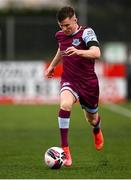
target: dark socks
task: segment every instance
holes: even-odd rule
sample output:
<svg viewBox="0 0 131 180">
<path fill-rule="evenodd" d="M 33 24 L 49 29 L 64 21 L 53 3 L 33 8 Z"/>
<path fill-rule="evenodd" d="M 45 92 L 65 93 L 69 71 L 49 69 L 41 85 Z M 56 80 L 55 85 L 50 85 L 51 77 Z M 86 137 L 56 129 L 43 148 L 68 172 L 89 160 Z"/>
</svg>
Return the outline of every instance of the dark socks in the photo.
<svg viewBox="0 0 131 180">
<path fill-rule="evenodd" d="M 96 124 L 96 125 L 93 126 L 93 131 L 96 135 L 99 131 L 100 129 L 100 123 L 101 119 L 100 121 L 100 116 L 98 116 L 98 120 Z"/>
</svg>

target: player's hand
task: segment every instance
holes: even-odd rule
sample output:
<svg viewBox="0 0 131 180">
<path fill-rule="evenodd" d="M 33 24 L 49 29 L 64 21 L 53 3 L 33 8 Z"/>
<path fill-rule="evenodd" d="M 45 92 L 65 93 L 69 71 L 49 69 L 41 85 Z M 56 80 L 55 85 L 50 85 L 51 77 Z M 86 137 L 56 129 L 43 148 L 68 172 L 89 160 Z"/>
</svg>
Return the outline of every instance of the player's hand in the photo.
<svg viewBox="0 0 131 180">
<path fill-rule="evenodd" d="M 45 76 L 48 78 L 52 78 L 54 75 L 54 68 L 49 66 L 45 72 Z"/>
<path fill-rule="evenodd" d="M 70 46 L 72 47 L 67 48 L 65 52 L 68 56 L 77 55 L 78 49 L 74 48 L 76 47 Z"/>
</svg>

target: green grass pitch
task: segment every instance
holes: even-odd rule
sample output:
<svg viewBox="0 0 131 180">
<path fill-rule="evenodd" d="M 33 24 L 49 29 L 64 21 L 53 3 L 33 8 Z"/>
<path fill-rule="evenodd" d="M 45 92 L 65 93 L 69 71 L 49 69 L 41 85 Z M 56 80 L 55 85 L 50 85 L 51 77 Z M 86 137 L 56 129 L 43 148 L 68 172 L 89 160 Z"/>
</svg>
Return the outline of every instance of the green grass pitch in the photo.
<svg viewBox="0 0 131 180">
<path fill-rule="evenodd" d="M 70 139 L 70 145 L 73 161 L 72 167 L 63 167 L 58 170 L 50 170 L 43 162 L 44 153 L 50 146 L 59 146 L 59 131 L 57 121 L 57 114 L 59 106 L 57 105 L 1 105 L 0 108 L 0 179 L 74 179 L 86 179 L 97 178 L 101 179 L 108 178 L 119 179 L 123 178 L 126 179 L 131 178 L 131 118 L 121 114 L 113 112 L 101 105 L 99 109 L 102 119 L 102 127 L 105 140 L 105 145 L 102 151 L 96 151 L 94 148 L 91 127 L 86 122 L 82 111 L 79 105 L 75 105 L 72 112 L 69 135 Z M 131 111 L 131 102 L 120 105 Z"/>
</svg>

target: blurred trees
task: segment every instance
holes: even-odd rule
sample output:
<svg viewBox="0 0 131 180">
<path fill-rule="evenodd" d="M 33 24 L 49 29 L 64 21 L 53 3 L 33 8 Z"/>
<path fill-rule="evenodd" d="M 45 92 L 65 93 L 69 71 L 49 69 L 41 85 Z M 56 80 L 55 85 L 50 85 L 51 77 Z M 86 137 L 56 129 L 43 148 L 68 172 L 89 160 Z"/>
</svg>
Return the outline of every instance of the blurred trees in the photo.
<svg viewBox="0 0 131 180">
<path fill-rule="evenodd" d="M 101 39 L 101 41 L 119 41 L 130 42 L 131 40 L 131 39 L 128 35 L 130 34 L 131 30 L 131 1 L 127 0 L 123 1 L 124 0 L 98 0 L 100 1 L 94 0 L 87 0 L 87 4 L 88 18 L 87 16 L 88 21 L 88 25 L 93 27 L 95 28 L 98 35 Z M 75 5 L 77 1 L 73 1 Z M 78 7 L 76 6 L 76 8 L 80 8 Z"/>
<path fill-rule="evenodd" d="M 87 0 L 87 20 L 88 20 L 87 24 L 95 29 L 96 29 L 97 35 L 101 37 L 101 41 L 124 41 L 129 42 L 131 39 L 128 35 L 131 31 L 131 1 L 129 0 L 98 0 L 100 1 L 94 0 Z M 36 10 L 28 9 L 16 9 L 8 8 L 8 9 L 0 11 L 0 15 L 3 16 L 11 15 L 18 16 L 46 16 L 55 17 L 56 11 L 56 9 L 50 9 L 48 10 L 43 8 L 43 9 Z M 83 3 L 83 0 L 75 0 L 71 0 L 71 2 L 78 11 L 79 6 L 77 5 L 79 1 L 79 3 Z"/>
<path fill-rule="evenodd" d="M 0 9 L 0 60 L 4 60 L 9 58 L 18 60 L 23 59 L 35 59 L 50 58 L 55 53 L 57 46 L 55 38 L 55 33 L 59 28 L 57 24 L 55 16 L 56 16 L 56 9 L 44 9 L 34 10 L 30 8 L 23 9 L 12 8 Z M 101 44 L 110 41 L 121 41 L 127 43 L 131 42 L 130 34 L 131 30 L 131 1 L 127 0 L 98 0 L 100 1 L 94 0 L 79 0 L 79 3 L 83 3 L 86 2 L 85 10 L 87 10 L 87 25 L 95 29 L 99 40 Z M 71 0 L 71 2 L 75 8 L 78 14 L 78 8 L 80 8 L 78 4 L 78 0 Z M 9 17 L 14 18 L 11 22 Z M 13 49 L 9 48 L 13 46 Z M 13 38 L 9 38 L 13 36 Z M 79 19 L 79 13 L 78 16 Z"/>
</svg>

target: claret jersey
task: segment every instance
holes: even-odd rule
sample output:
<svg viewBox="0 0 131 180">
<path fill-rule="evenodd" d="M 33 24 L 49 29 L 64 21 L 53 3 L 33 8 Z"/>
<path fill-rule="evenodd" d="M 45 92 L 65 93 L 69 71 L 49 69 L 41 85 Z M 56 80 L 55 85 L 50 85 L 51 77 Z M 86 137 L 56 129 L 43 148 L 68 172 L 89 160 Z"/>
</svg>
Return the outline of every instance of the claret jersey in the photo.
<svg viewBox="0 0 131 180">
<path fill-rule="evenodd" d="M 67 88 L 67 86 L 76 93 L 79 97 L 81 104 L 85 104 L 85 106 L 87 106 L 87 102 L 93 107 L 97 107 L 98 103 L 99 93 L 99 86 L 97 77 L 94 68 L 95 63 L 95 59 L 85 58 L 78 56 L 79 55 L 68 56 L 65 52 L 67 48 L 73 46 L 78 49 L 86 50 L 90 48 L 92 46 L 99 46 L 99 43 L 95 34 L 94 30 L 91 28 L 84 27 L 80 26 L 78 30 L 73 34 L 69 36 L 65 35 L 62 31 L 58 31 L 56 34 L 56 38 L 58 42 L 61 54 L 62 55 L 63 71 L 61 78 L 61 88 Z"/>
<path fill-rule="evenodd" d="M 63 67 L 63 71 L 62 78 L 67 79 L 68 79 L 71 81 L 78 81 L 79 79 L 83 79 L 88 80 L 89 77 L 90 79 L 91 74 L 94 75 L 94 65 L 95 61 L 90 59 L 86 59 L 82 57 L 74 55 L 75 56 L 67 56 L 65 52 L 67 48 L 73 46 L 78 49 L 89 49 L 89 47 L 94 46 L 99 46 L 99 44 L 97 38 L 93 29 L 80 26 L 77 32 L 69 36 L 65 35 L 62 31 L 58 31 L 56 34 L 56 38 L 59 44 L 60 51 L 62 55 Z"/>
</svg>

